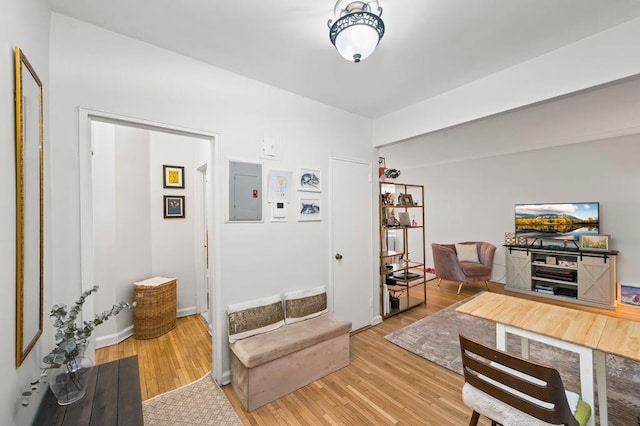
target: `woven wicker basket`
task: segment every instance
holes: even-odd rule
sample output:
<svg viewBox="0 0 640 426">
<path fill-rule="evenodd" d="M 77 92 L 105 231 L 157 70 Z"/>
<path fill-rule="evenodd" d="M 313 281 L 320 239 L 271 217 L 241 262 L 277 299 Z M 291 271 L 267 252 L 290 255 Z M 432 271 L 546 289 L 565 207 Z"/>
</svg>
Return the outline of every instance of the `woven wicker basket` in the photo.
<svg viewBox="0 0 640 426">
<path fill-rule="evenodd" d="M 176 325 L 176 278 L 155 277 L 141 282 L 134 283 L 134 291 L 133 298 L 138 304 L 133 310 L 134 334 L 134 338 L 139 339 L 151 339 L 162 335 L 173 329 Z"/>
</svg>

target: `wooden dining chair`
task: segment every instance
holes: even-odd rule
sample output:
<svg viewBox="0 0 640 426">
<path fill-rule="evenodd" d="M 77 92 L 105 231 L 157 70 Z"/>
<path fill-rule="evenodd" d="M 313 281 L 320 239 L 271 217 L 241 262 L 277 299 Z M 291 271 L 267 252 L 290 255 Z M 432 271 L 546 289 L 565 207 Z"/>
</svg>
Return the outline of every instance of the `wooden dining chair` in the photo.
<svg viewBox="0 0 640 426">
<path fill-rule="evenodd" d="M 559 372 L 553 368 L 496 349 L 464 336 L 459 335 L 465 382 L 462 391 L 463 402 L 474 410 L 469 425 L 477 425 L 480 415 L 489 418 L 494 426 L 498 423 L 505 426 L 512 425 L 540 425 L 545 424 L 583 426 L 589 421 L 591 414 L 591 407 L 576 394 L 565 390 Z"/>
</svg>

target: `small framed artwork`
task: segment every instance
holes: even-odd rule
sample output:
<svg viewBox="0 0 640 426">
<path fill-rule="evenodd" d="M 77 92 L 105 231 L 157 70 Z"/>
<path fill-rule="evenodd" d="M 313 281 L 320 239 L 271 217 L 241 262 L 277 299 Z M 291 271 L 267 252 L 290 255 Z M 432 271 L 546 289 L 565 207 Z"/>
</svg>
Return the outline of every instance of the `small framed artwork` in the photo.
<svg viewBox="0 0 640 426">
<path fill-rule="evenodd" d="M 183 189 L 185 188 L 184 181 L 184 167 L 180 166 L 163 165 L 163 188 L 174 188 Z"/>
<path fill-rule="evenodd" d="M 164 195 L 164 218 L 185 218 L 185 206 L 184 208 L 185 196 L 170 196 Z"/>
<path fill-rule="evenodd" d="M 587 250 L 594 250 L 605 251 L 609 250 L 609 235 L 589 234 L 581 234 L 580 236 L 579 243 L 580 249 Z"/>
<path fill-rule="evenodd" d="M 620 283 L 620 293 L 619 291 L 620 298 L 620 302 L 625 305 L 640 307 L 640 287 L 633 285 L 628 284 Z"/>
<path fill-rule="evenodd" d="M 300 197 L 298 203 L 298 221 L 321 221 L 321 199 L 318 197 Z"/>
<path fill-rule="evenodd" d="M 321 192 L 321 170 L 317 169 L 300 168 L 300 182 L 299 191 Z"/>
<path fill-rule="evenodd" d="M 414 203 L 413 198 L 411 194 L 400 194 L 399 198 L 398 196 L 398 201 L 399 205 L 406 206 L 410 206 L 414 205 Z"/>
</svg>

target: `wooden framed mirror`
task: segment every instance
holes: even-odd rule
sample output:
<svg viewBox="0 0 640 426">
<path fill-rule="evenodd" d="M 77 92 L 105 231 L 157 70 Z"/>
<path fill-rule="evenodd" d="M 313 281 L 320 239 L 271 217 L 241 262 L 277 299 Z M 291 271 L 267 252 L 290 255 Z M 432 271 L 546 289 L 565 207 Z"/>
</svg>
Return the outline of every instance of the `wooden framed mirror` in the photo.
<svg viewBox="0 0 640 426">
<path fill-rule="evenodd" d="M 35 71 L 19 47 L 15 48 L 16 162 L 16 339 L 16 367 L 20 366 L 41 335 L 43 328 L 43 238 L 44 234 L 43 219 L 44 214 L 43 191 L 43 105 L 42 84 Z"/>
</svg>

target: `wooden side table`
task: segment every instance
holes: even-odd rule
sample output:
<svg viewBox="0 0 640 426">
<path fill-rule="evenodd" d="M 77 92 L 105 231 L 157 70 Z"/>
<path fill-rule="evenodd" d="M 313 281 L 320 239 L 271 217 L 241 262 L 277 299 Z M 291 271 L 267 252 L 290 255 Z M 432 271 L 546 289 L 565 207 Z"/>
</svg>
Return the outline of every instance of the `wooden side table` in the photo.
<svg viewBox="0 0 640 426">
<path fill-rule="evenodd" d="M 50 389 L 48 389 L 36 415 L 33 425 L 62 425 L 113 426 L 117 425 L 136 426 L 143 426 L 142 404 L 139 377 L 138 360 L 137 355 L 123 359 L 95 366 L 92 370 L 86 394 L 82 399 L 72 404 L 65 406 L 58 405 L 55 397 Z"/>
<path fill-rule="evenodd" d="M 137 339 L 150 339 L 158 337 L 166 333 L 175 328 L 176 324 L 177 299 L 176 294 L 176 278 L 155 277 L 146 280 L 134 283 L 133 299 L 138 304 L 133 310 L 133 322 L 134 327 L 133 336 Z"/>
</svg>

